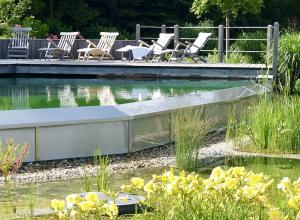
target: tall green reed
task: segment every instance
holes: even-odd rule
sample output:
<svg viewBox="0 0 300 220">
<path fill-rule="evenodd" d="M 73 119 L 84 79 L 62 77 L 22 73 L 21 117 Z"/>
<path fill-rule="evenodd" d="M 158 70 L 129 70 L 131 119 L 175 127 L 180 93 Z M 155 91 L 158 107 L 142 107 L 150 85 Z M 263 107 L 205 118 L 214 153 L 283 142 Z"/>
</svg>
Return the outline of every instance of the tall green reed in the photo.
<svg viewBox="0 0 300 220">
<path fill-rule="evenodd" d="M 228 121 L 230 131 L 228 131 L 229 136 L 234 139 L 235 146 L 242 150 L 259 152 L 282 153 L 300 153 L 300 96 L 272 95 L 262 95 L 257 102 L 253 103 L 243 114 L 240 122 L 234 121 Z"/>
<path fill-rule="evenodd" d="M 204 140 L 208 133 L 212 128 L 214 124 L 213 119 L 205 118 L 203 108 L 184 109 L 174 112 L 172 116 L 173 120 L 174 130 L 175 144 L 176 166 L 181 169 L 192 170 L 198 167 L 198 157 L 199 155 L 198 150 L 203 146 Z"/>
<path fill-rule="evenodd" d="M 108 186 L 107 181 L 108 183 L 108 177 L 109 173 L 108 168 L 110 161 L 108 157 L 109 156 L 102 156 L 100 150 L 98 150 L 94 155 L 94 166 L 98 166 L 98 170 L 96 174 L 96 179 L 97 191 L 106 191 L 108 190 Z"/>
<path fill-rule="evenodd" d="M 279 41 L 278 60 L 278 66 L 279 74 L 278 89 L 288 94 L 293 93 L 295 89 L 295 84 L 297 79 L 300 79 L 300 46 L 299 48 L 300 42 L 300 33 L 291 31 L 282 34 Z"/>
<path fill-rule="evenodd" d="M 109 172 L 108 167 L 110 163 L 108 156 L 104 156 L 102 155 L 100 150 L 94 152 L 93 162 L 94 168 L 96 168 L 95 180 L 96 182 L 96 190 L 99 191 L 108 191 L 108 180 Z M 88 192 L 92 191 L 92 182 L 91 175 L 89 175 L 86 169 L 86 167 L 84 167 L 84 187 L 86 192 Z"/>
</svg>

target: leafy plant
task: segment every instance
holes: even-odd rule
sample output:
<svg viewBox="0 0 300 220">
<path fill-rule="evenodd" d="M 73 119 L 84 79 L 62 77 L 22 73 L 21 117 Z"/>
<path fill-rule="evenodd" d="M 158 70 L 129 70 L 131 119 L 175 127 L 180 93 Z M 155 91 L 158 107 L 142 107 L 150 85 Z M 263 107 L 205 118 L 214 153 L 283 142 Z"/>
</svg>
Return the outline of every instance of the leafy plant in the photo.
<svg viewBox="0 0 300 220">
<path fill-rule="evenodd" d="M 0 171 L 1 173 L 4 177 L 7 182 L 7 178 L 12 172 L 16 172 L 18 170 L 27 154 L 29 148 L 29 144 L 25 144 L 21 146 L 15 144 L 14 139 L 11 138 L 6 140 L 6 145 L 4 148 L 1 141 L 0 144 Z"/>
<path fill-rule="evenodd" d="M 43 23 L 39 20 L 36 19 L 32 16 L 28 17 L 26 17 L 26 18 L 22 20 L 21 25 L 24 27 L 31 27 L 32 29 L 31 33 L 30 34 L 31 37 L 40 38 L 44 38 L 48 35 L 49 31 L 49 28 L 47 24 Z"/>
<path fill-rule="evenodd" d="M 174 118 L 174 132 L 175 140 L 176 162 L 177 167 L 189 170 L 195 169 L 198 165 L 198 149 L 202 147 L 204 140 L 208 133 L 212 128 L 214 124 L 213 119 L 203 118 L 203 108 L 199 109 L 188 109 L 180 110 L 176 111 L 172 117 Z"/>
<path fill-rule="evenodd" d="M 300 42 L 300 33 L 296 32 L 288 32 L 282 35 L 281 36 L 279 42 L 278 60 L 279 80 L 279 90 L 288 93 L 293 93 L 294 91 L 296 80 L 300 78 L 300 46 L 299 48 Z"/>
<path fill-rule="evenodd" d="M 234 167 L 224 171 L 220 166 L 213 169 L 209 178 L 204 179 L 195 173 L 188 174 L 183 170 L 176 176 L 174 170 L 166 171 L 161 175 L 154 175 L 150 181 L 144 183 L 143 179 L 132 178 L 130 183 L 121 187 L 121 191 L 131 192 L 137 192 L 146 196 L 146 200 L 142 202 L 153 209 L 153 213 L 147 213 L 140 215 L 140 219 L 188 219 L 217 220 L 230 219 L 234 220 L 245 219 L 268 219 L 268 208 L 273 207 L 268 198 L 268 191 L 274 181 L 267 176 L 251 172 L 242 167 Z"/>
<path fill-rule="evenodd" d="M 10 34 L 10 28 L 15 26 L 16 24 L 20 24 L 22 19 L 26 16 L 28 11 L 29 11 L 31 4 L 31 0 L 21 0 L 17 1 L 11 0 L 0 0 L 0 25 L 1 35 L 4 35 L 9 36 Z"/>
</svg>

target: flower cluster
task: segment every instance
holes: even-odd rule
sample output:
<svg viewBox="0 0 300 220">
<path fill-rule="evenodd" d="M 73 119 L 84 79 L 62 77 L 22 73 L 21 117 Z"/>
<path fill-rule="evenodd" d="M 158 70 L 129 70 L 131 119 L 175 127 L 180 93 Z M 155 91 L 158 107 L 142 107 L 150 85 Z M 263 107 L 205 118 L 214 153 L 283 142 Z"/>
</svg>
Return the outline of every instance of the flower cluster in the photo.
<svg viewBox="0 0 300 220">
<path fill-rule="evenodd" d="M 233 207 L 241 204 L 248 207 L 247 211 L 244 214 L 245 217 L 254 218 L 258 217 L 259 213 L 257 210 L 263 207 L 267 210 L 270 206 L 267 198 L 268 190 L 274 181 L 262 173 L 256 174 L 252 172 L 248 172 L 242 167 L 237 167 L 224 170 L 220 167 L 216 167 L 212 172 L 209 178 L 205 179 L 194 173 L 187 174 L 184 170 L 175 176 L 174 170 L 166 171 L 161 176 L 153 175 L 152 179 L 145 184 L 143 180 L 139 178 L 132 178 L 130 184 L 121 186 L 122 191 L 131 192 L 139 192 L 147 195 L 147 200 L 145 203 L 156 207 L 156 211 L 161 212 L 167 210 L 169 218 L 176 218 L 175 214 L 180 211 L 197 210 L 199 216 L 203 216 L 205 212 L 209 212 L 213 213 L 220 212 L 227 213 L 230 206 Z M 234 213 L 238 215 L 240 213 Z"/>
<path fill-rule="evenodd" d="M 107 203 L 106 199 L 101 201 L 96 193 L 91 192 L 84 197 L 82 197 L 77 194 L 72 194 L 66 197 L 66 205 L 64 200 L 55 200 L 57 199 L 51 201 L 51 208 L 54 210 L 58 217 L 58 219 L 65 219 L 67 216 L 71 219 L 78 219 L 87 218 L 87 219 L 96 217 L 100 218 L 100 217 L 105 215 L 110 217 L 110 219 L 114 219 L 118 214 L 118 209 L 114 202 Z M 65 211 L 65 204 L 67 208 Z"/>
<path fill-rule="evenodd" d="M 286 177 L 281 180 L 281 181 L 277 186 L 278 189 L 282 191 L 284 195 L 287 200 L 287 204 L 288 208 L 292 209 L 294 213 L 297 213 L 296 219 L 300 219 L 300 177 L 298 180 L 294 181 L 291 180 L 287 177 Z"/>
</svg>

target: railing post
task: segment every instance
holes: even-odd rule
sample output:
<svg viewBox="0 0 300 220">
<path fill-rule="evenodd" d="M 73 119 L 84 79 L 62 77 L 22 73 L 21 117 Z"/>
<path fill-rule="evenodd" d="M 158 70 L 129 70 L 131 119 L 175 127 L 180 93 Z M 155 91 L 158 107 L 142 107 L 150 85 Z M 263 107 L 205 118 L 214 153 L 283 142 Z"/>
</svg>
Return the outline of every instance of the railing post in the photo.
<svg viewBox="0 0 300 220">
<path fill-rule="evenodd" d="M 223 25 L 219 25 L 218 32 L 218 62 L 221 63 L 223 62 L 223 55 L 224 49 L 223 51 L 224 35 L 224 27 Z"/>
<path fill-rule="evenodd" d="M 269 61 L 271 51 L 272 49 L 272 44 L 273 32 L 272 34 L 273 30 L 273 26 L 272 25 L 268 25 L 267 28 L 267 41 L 266 56 L 266 60 L 268 64 L 270 60 Z"/>
<path fill-rule="evenodd" d="M 141 38 L 141 29 L 140 24 L 137 24 L 136 27 L 136 41 L 140 40 Z"/>
<path fill-rule="evenodd" d="M 166 25 L 162 25 L 161 28 L 161 33 L 166 33 Z"/>
<path fill-rule="evenodd" d="M 276 83 L 277 79 L 277 74 L 278 58 L 278 53 L 279 37 L 279 24 L 280 23 L 276 22 L 274 24 L 274 30 L 273 39 L 274 37 L 273 44 L 274 42 L 273 49 L 273 59 L 272 70 L 273 78 L 275 81 Z"/>
<path fill-rule="evenodd" d="M 179 26 L 178 25 L 174 25 L 174 48 L 175 48 L 177 43 L 179 40 Z"/>
</svg>

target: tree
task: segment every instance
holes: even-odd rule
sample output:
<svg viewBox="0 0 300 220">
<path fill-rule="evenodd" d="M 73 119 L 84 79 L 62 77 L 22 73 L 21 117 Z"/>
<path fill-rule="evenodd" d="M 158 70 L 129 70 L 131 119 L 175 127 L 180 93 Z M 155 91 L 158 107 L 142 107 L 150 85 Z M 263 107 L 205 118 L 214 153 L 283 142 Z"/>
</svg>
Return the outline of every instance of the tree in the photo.
<svg viewBox="0 0 300 220">
<path fill-rule="evenodd" d="M 231 18 L 236 18 L 237 16 L 240 12 L 244 14 L 249 13 L 257 14 L 261 12 L 260 11 L 263 5 L 263 0 L 194 0 L 193 4 L 192 5 L 191 11 L 198 16 L 200 16 L 206 12 L 212 7 L 216 7 L 220 9 L 226 21 L 226 27 L 229 27 Z M 226 28 L 226 57 L 228 56 L 229 42 L 229 30 L 230 29 Z"/>
<path fill-rule="evenodd" d="M 3 36 L 4 35 L 9 35 L 11 27 L 17 25 L 15 24 L 20 24 L 22 17 L 23 19 L 26 15 L 26 14 L 30 8 L 31 4 L 31 0 L 0 0 L 0 28 Z"/>
</svg>

